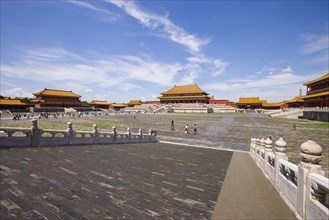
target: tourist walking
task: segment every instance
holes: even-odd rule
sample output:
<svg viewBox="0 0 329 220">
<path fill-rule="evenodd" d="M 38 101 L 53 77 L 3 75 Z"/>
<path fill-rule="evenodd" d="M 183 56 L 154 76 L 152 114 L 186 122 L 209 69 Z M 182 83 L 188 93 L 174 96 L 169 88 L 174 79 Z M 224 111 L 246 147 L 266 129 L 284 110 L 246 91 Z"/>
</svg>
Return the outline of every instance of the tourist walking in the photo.
<svg viewBox="0 0 329 220">
<path fill-rule="evenodd" d="M 174 120 L 172 120 L 171 123 L 171 131 L 174 131 Z"/>
<path fill-rule="evenodd" d="M 197 134 L 197 125 L 195 123 L 193 129 L 194 130 L 194 134 Z"/>
<path fill-rule="evenodd" d="M 185 127 L 185 134 L 189 134 L 189 128 L 188 123 Z"/>
</svg>

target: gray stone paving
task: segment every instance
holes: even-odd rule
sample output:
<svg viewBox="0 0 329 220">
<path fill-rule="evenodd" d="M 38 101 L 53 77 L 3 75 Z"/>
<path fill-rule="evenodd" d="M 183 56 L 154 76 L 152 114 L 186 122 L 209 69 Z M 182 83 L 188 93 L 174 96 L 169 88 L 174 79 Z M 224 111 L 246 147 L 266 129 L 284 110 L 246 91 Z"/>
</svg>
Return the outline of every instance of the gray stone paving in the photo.
<svg viewBox="0 0 329 220">
<path fill-rule="evenodd" d="M 75 146 L 44 148 L 1 149 L 0 162 L 1 180 L 0 219 L 157 219 L 210 219 L 214 208 L 232 156 L 232 152 L 195 148 L 159 143 L 153 144 L 100 145 L 90 146 Z"/>
</svg>

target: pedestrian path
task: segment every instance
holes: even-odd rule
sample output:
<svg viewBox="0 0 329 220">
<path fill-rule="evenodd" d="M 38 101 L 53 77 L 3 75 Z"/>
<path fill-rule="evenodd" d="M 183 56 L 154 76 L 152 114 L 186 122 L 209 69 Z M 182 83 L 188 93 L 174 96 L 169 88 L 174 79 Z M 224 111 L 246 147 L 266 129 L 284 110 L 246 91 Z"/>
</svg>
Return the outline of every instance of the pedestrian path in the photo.
<svg viewBox="0 0 329 220">
<path fill-rule="evenodd" d="M 269 219 L 278 219 L 282 220 L 291 219 L 296 219 L 294 214 L 283 201 L 275 189 L 257 166 L 248 153 L 234 152 L 221 190 L 212 216 L 211 220 L 232 219 L 236 220 L 241 219 L 260 219 L 264 220 Z"/>
</svg>

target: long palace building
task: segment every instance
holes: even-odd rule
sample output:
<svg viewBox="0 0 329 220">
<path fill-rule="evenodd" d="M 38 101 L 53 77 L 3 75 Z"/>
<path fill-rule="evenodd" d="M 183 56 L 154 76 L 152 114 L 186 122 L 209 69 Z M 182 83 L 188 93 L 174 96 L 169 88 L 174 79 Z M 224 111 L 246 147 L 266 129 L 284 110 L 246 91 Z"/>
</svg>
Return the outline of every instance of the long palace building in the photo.
<svg viewBox="0 0 329 220">
<path fill-rule="evenodd" d="M 307 93 L 306 95 L 302 97 L 305 101 L 304 102 L 304 106 L 307 107 L 329 107 L 329 73 L 328 73 L 316 79 L 306 83 L 304 83 L 304 86 L 307 86 Z"/>
<path fill-rule="evenodd" d="M 163 96 L 157 97 L 160 99 L 160 103 L 166 104 L 173 103 L 203 103 L 208 104 L 210 99 L 210 98 L 207 93 L 200 89 L 198 85 L 194 84 L 195 85 L 181 86 L 175 86 L 169 90 L 160 94 Z"/>
<path fill-rule="evenodd" d="M 36 102 L 35 106 L 36 108 L 45 107 L 80 107 L 82 104 L 80 100 L 81 96 L 72 92 L 73 91 L 58 90 L 48 89 L 46 88 L 41 91 L 32 94 L 35 95 L 35 102 Z"/>
</svg>

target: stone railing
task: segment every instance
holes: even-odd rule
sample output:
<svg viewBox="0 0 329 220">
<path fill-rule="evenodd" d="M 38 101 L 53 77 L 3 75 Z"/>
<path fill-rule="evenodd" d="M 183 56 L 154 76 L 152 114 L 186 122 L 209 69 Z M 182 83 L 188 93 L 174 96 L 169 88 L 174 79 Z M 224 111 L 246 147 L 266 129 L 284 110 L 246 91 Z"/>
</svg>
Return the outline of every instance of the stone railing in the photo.
<svg viewBox="0 0 329 220">
<path fill-rule="evenodd" d="M 108 132 L 98 131 L 97 126 L 98 125 L 94 125 L 92 131 L 75 131 L 72 126 L 72 122 L 67 122 L 67 130 L 54 130 L 42 129 L 38 128 L 37 120 L 33 119 L 31 122 L 31 128 L 14 128 L 0 127 L 0 148 L 9 147 L 32 146 L 34 147 L 41 146 L 75 145 L 100 144 L 134 143 L 157 142 L 156 132 L 150 129 L 148 134 L 143 134 L 142 129 L 139 129 L 139 133 L 131 133 L 130 128 L 127 129 L 127 132 L 117 132 L 116 128 L 112 126 L 112 131 Z"/>
<path fill-rule="evenodd" d="M 270 117 L 283 117 L 291 115 L 297 115 L 301 116 L 303 113 L 304 109 L 302 108 L 287 108 L 289 109 L 284 109 L 281 111 L 270 113 L 267 115 Z"/>
<path fill-rule="evenodd" d="M 304 110 L 306 112 L 329 112 L 329 108 L 327 107 L 305 107 Z"/>
<path fill-rule="evenodd" d="M 301 161 L 298 166 L 288 161 L 288 158 L 286 154 L 286 142 L 281 138 L 275 142 L 275 152 L 272 148 L 272 140 L 269 138 L 251 138 L 250 154 L 262 171 L 279 193 L 283 199 L 294 213 L 296 213 L 296 217 L 300 219 L 310 220 L 314 219 L 321 220 L 329 219 L 329 179 L 324 176 L 324 172 L 321 168 L 320 162 L 322 158 L 322 148 L 313 141 L 307 141 L 301 145 Z"/>
<path fill-rule="evenodd" d="M 174 108 L 171 110 L 176 113 L 212 113 L 213 111 L 213 109 L 204 105 L 198 104 L 180 104 L 182 105 L 172 107 Z"/>
<path fill-rule="evenodd" d="M 216 105 L 211 105 L 211 108 L 212 106 L 214 112 L 217 113 L 234 113 L 236 112 L 236 108 L 232 107 L 233 106 L 229 106 L 222 104 L 218 104 Z"/>
</svg>

